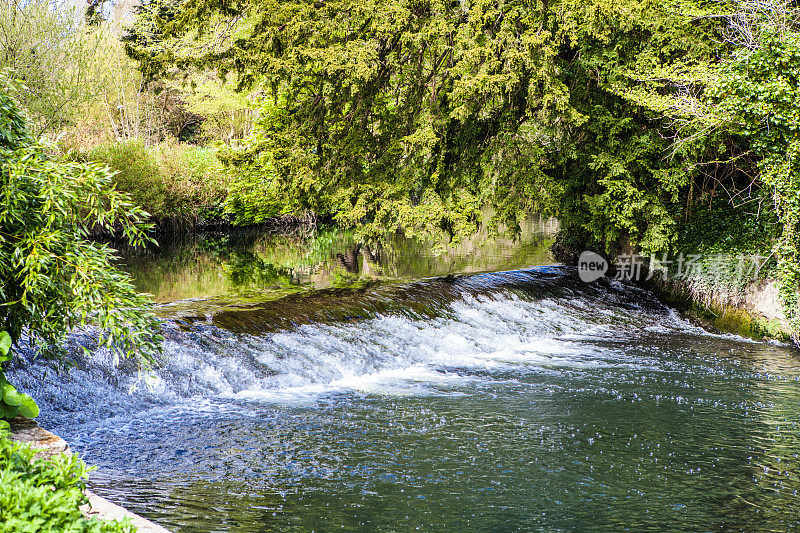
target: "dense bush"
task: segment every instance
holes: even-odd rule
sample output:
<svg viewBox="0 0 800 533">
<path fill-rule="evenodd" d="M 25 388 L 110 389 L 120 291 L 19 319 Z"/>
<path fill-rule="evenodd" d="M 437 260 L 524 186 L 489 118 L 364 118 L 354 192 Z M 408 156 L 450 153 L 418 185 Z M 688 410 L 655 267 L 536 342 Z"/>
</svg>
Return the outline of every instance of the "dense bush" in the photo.
<svg viewBox="0 0 800 533">
<path fill-rule="evenodd" d="M 761 208 L 770 209 L 780 222 L 780 233 L 773 251 L 776 258 L 781 299 L 788 319 L 792 325 L 795 340 L 800 344 L 800 212 L 800 87 L 800 9 L 793 3 L 782 4 L 778 2 L 745 12 L 735 35 L 735 41 L 742 44 L 730 60 L 724 64 L 719 78 L 709 91 L 717 108 L 717 118 L 721 123 L 720 127 L 748 140 L 747 149 L 757 163 L 752 172 L 758 176 L 757 181 L 763 185 L 766 198 Z"/>
<path fill-rule="evenodd" d="M 164 201 L 166 193 L 156 160 L 140 141 L 131 140 L 118 143 L 101 145 L 91 150 L 87 155 L 90 161 L 108 165 L 110 169 L 116 173 L 113 180 L 117 188 L 128 193 L 137 205 L 143 208 L 153 216 L 157 216 L 164 211 Z"/>
<path fill-rule="evenodd" d="M 148 212 L 153 219 L 181 222 L 194 222 L 222 204 L 226 195 L 225 181 L 220 163 L 211 149 L 202 147 L 172 143 L 164 143 L 148 148 L 138 138 L 124 141 L 103 144 L 90 150 L 85 156 L 88 160 L 106 165 L 115 172 L 114 181 L 118 190 L 130 194 L 136 204 Z"/>
<path fill-rule="evenodd" d="M 0 331 L 0 363 L 7 361 L 14 348 L 21 340 L 53 350 L 71 329 L 87 325 L 98 329 L 100 340 L 118 356 L 137 355 L 147 360 L 159 351 L 159 328 L 149 298 L 136 292 L 128 277 L 113 265 L 114 249 L 89 241 L 88 234 L 96 228 L 121 235 L 130 245 L 137 246 L 147 240 L 144 213 L 113 187 L 110 173 L 96 165 L 54 162 L 28 132 L 26 121 L 12 96 L 19 89 L 0 73 L 0 259 Z M 8 382 L 0 366 L 0 533 L 47 532 L 133 532 L 132 524 L 85 519 L 78 506 L 86 502 L 83 481 L 87 468 L 76 455 L 62 456 L 50 461 L 34 460 L 34 450 L 7 440 L 8 423 L 4 419 L 18 415 L 37 416 L 38 408 L 29 396 L 20 393 Z"/>
<path fill-rule="evenodd" d="M 28 446 L 10 441 L 7 437 L 6 424 L 0 421 L 0 533 L 131 533 L 137 530 L 128 521 L 103 521 L 84 517 L 79 507 L 88 501 L 84 493 L 85 486 L 83 480 L 89 469 L 77 455 L 62 455 L 50 460 L 35 459 L 36 452 Z"/>
<path fill-rule="evenodd" d="M 634 1 L 474 2 L 373 0 L 357 3 L 266 0 L 232 6 L 212 0 L 185 2 L 154 0 L 143 9 L 128 49 L 149 75 L 188 66 L 224 73 L 237 71 L 242 87 L 261 90 L 258 119 L 248 145 L 224 158 L 233 167 L 230 206 L 244 223 L 287 212 L 300 216 L 307 210 L 333 214 L 337 221 L 366 235 L 384 236 L 400 228 L 408 232 L 472 233 L 481 221 L 481 209 L 489 204 L 497 216 L 493 223 L 516 227 L 528 209 L 556 214 L 565 226 L 583 226 L 604 246 L 629 237 L 651 250 L 670 246 L 682 204 L 681 193 L 693 176 L 685 170 L 701 155 L 699 148 L 678 158 L 663 157 L 670 146 L 670 126 L 657 102 L 644 99 L 677 93 L 671 83 L 698 76 L 693 67 L 718 54 L 717 36 L 708 23 L 691 21 L 714 15 L 713 7 L 697 2 L 656 3 L 646 9 Z M 240 39 L 226 39 L 230 26 Z"/>
</svg>

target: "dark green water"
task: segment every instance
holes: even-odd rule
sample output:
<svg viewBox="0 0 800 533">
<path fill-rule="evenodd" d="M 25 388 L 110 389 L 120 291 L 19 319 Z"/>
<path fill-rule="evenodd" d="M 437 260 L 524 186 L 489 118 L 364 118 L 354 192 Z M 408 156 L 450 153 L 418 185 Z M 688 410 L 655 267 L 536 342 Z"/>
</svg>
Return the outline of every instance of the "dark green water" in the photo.
<svg viewBox="0 0 800 533">
<path fill-rule="evenodd" d="M 796 531 L 800 525 L 800 360 L 795 349 L 709 333 L 688 322 L 643 290 L 605 280 L 583 285 L 572 268 L 542 265 L 521 270 L 410 281 L 388 281 L 347 288 L 330 286 L 275 300 L 248 297 L 235 306 L 208 307 L 206 300 L 178 305 L 184 319 L 193 304 L 201 308 L 194 320 L 167 321 L 168 357 L 149 390 L 135 374 L 115 376 L 102 355 L 71 370 L 72 382 L 36 380 L 49 372 L 41 362 L 18 369 L 12 379 L 26 385 L 48 415 L 43 423 L 65 437 L 88 461 L 99 466 L 92 479 L 93 490 L 176 531 Z"/>
</svg>

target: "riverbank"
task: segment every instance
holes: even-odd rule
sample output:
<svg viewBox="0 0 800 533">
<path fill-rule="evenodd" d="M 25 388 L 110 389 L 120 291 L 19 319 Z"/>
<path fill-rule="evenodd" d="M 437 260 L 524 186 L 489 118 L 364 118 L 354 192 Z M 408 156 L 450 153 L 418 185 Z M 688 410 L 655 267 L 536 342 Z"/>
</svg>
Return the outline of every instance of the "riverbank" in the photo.
<svg viewBox="0 0 800 533">
<path fill-rule="evenodd" d="M 37 458 L 46 460 L 62 454 L 73 454 L 65 440 L 41 427 L 35 421 L 22 417 L 18 417 L 10 420 L 11 428 L 9 439 L 13 441 L 29 444 L 33 449 L 38 450 Z M 171 533 L 167 529 L 121 507 L 86 489 L 85 493 L 89 502 L 81 506 L 81 512 L 88 518 L 96 518 L 103 521 L 129 519 L 139 533 Z"/>
<path fill-rule="evenodd" d="M 792 342 L 797 345 L 799 340 L 796 333 L 792 332 L 790 325 L 780 304 L 777 279 L 763 279 L 752 281 L 738 291 L 722 294 L 697 288 L 692 279 L 682 280 L 655 278 L 644 284 L 669 304 L 691 313 L 704 322 L 721 331 L 759 340 L 777 340 L 783 342 Z"/>
<path fill-rule="evenodd" d="M 606 276 L 627 279 L 655 293 L 661 300 L 701 321 L 705 327 L 758 340 L 774 340 L 799 344 L 798 332 L 793 330 L 781 303 L 779 290 L 780 282 L 773 264 L 764 255 L 734 247 L 727 249 L 720 244 L 703 248 L 695 246 L 695 254 L 680 253 L 672 259 L 664 258 L 660 264 L 651 265 L 649 258 L 641 255 L 638 249 L 627 242 L 622 242 L 609 254 L 599 254 L 607 263 Z M 574 235 L 560 233 L 550 251 L 556 260 L 568 265 L 578 265 L 580 254 L 595 247 Z M 768 244 L 761 243 L 761 248 L 768 249 Z M 625 271 L 618 273 L 619 267 Z"/>
</svg>

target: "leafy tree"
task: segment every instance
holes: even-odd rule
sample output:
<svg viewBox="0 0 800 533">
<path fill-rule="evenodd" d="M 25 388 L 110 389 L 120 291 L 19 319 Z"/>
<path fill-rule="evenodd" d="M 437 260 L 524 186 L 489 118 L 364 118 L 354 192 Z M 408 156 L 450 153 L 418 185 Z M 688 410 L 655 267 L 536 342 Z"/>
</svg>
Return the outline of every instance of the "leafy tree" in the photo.
<svg viewBox="0 0 800 533">
<path fill-rule="evenodd" d="M 800 332 L 800 310 L 797 303 L 800 290 L 800 161 L 800 14 L 800 10 L 789 3 L 774 3 L 738 13 L 729 40 L 738 45 L 732 59 L 725 63 L 719 77 L 708 92 L 715 104 L 714 117 L 718 122 L 717 127 L 749 140 L 748 147 L 755 158 L 757 171 L 781 223 L 781 233 L 774 251 L 777 258 L 782 300 L 795 332 Z"/>
<path fill-rule="evenodd" d="M 345 2 L 271 1 L 244 3 L 199 0 L 147 3 L 130 38 L 129 51 L 152 77 L 174 66 L 211 68 L 223 75 L 236 72 L 242 87 L 262 86 L 269 94 L 262 99 L 256 133 L 246 150 L 222 154 L 235 170 L 229 205 L 244 223 L 287 212 L 333 212 L 342 224 L 361 227 L 361 233 L 380 234 L 398 227 L 413 231 L 447 230 L 454 235 L 474 230 L 482 205 L 493 205 L 497 221 L 512 225 L 529 208 L 556 214 L 568 225 L 587 228 L 603 244 L 626 238 L 641 242 L 649 249 L 662 249 L 672 243 L 681 190 L 691 178 L 685 158 L 663 161 L 671 136 L 663 112 L 669 98 L 699 75 L 696 65 L 710 59 L 719 49 L 712 24 L 692 22 L 710 12 L 699 3 L 645 4 L 607 1 L 542 3 L 526 0 L 461 2 L 438 0 Z"/>
<path fill-rule="evenodd" d="M 27 90 L 18 95 L 18 100 L 29 116 L 29 130 L 37 139 L 45 134 L 54 134 L 72 121 L 74 112 L 77 107 L 90 101 L 93 95 L 90 90 L 93 65 L 91 61 L 98 43 L 97 36 L 85 30 L 74 10 L 59 8 L 46 0 L 35 0 L 28 2 L 17 0 L 0 0 L 0 69 L 9 69 L 14 77 L 24 81 Z"/>
<path fill-rule="evenodd" d="M 49 159 L 28 133 L 25 121 L 10 94 L 12 88 L 7 80 L 0 78 L 0 195 L 0 330 L 5 330 L 15 344 L 25 336 L 32 343 L 51 348 L 74 327 L 97 326 L 102 332 L 99 340 L 118 354 L 151 357 L 158 351 L 158 323 L 151 311 L 151 304 L 147 297 L 136 292 L 128 276 L 113 265 L 114 250 L 107 245 L 88 240 L 92 232 L 104 231 L 117 234 L 135 246 L 147 241 L 145 221 L 147 214 L 132 204 L 127 196 L 114 190 L 110 173 L 100 166 L 57 162 Z"/>
<path fill-rule="evenodd" d="M 493 206 L 493 223 L 512 226 L 530 209 L 557 216 L 567 231 L 611 252 L 633 245 L 646 253 L 675 249 L 680 227 L 723 197 L 738 217 L 750 216 L 740 206 L 770 197 L 783 233 L 777 249 L 786 310 L 797 326 L 798 243 L 796 207 L 799 187 L 794 168 L 794 111 L 799 59 L 793 49 L 798 15 L 792 2 L 581 0 L 363 0 L 257 0 L 250 2 L 211 0 L 152 0 L 143 7 L 127 48 L 152 79 L 201 67 L 224 77 L 236 73 L 240 89 L 261 91 L 258 121 L 248 146 L 220 153 L 232 172 L 228 207 L 245 223 L 284 213 L 325 212 L 364 235 L 382 235 L 401 227 L 408 233 L 446 231 L 455 236 L 474 231 L 482 206 Z"/>
</svg>

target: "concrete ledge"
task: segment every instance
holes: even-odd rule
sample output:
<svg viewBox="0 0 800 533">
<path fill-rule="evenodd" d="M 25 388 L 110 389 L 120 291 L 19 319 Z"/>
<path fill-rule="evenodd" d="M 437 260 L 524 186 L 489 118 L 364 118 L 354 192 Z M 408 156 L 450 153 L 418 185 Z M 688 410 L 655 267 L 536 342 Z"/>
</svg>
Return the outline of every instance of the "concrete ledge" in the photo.
<svg viewBox="0 0 800 533">
<path fill-rule="evenodd" d="M 39 426 L 35 421 L 22 417 L 18 417 L 9 421 L 11 428 L 10 440 L 28 443 L 34 448 L 41 450 L 37 458 L 49 459 L 63 453 L 72 453 L 67 443 L 63 439 Z M 88 504 L 81 506 L 81 510 L 86 517 L 104 520 L 121 520 L 128 517 L 140 533 L 171 533 L 167 529 L 133 513 L 87 490 Z"/>
<path fill-rule="evenodd" d="M 81 507 L 82 512 L 89 518 L 95 517 L 102 520 L 121 520 L 125 518 L 130 518 L 133 524 L 137 529 L 139 533 L 171 533 L 167 529 L 131 512 L 126 509 L 111 502 L 87 490 L 86 493 L 89 499 L 89 503 Z"/>
<path fill-rule="evenodd" d="M 62 439 L 56 435 L 40 427 L 35 421 L 22 417 L 16 417 L 9 421 L 11 427 L 10 440 L 25 443 L 30 443 L 33 448 L 40 450 L 36 457 L 38 458 L 49 459 L 62 453 L 71 453 L 68 444 Z"/>
</svg>

